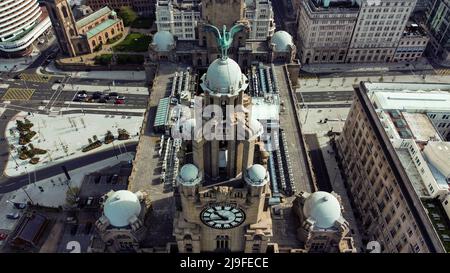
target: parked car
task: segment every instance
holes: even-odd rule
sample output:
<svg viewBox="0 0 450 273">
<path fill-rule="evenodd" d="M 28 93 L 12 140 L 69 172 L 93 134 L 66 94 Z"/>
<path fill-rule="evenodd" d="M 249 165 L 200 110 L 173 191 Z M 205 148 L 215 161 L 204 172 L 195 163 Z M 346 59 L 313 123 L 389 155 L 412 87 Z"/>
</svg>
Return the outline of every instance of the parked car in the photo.
<svg viewBox="0 0 450 273">
<path fill-rule="evenodd" d="M 116 99 L 115 104 L 123 104 L 126 102 L 124 100 Z"/>
<path fill-rule="evenodd" d="M 92 98 L 95 99 L 100 99 L 101 98 L 103 94 L 100 92 L 95 92 L 94 94 L 93 92 Z"/>
<path fill-rule="evenodd" d="M 21 215 L 17 212 L 11 212 L 13 213 L 9 213 L 5 216 L 9 219 L 10 219 L 14 220 L 19 218 L 20 216 Z"/>
<path fill-rule="evenodd" d="M 27 206 L 27 204 L 25 203 L 14 203 L 14 207 L 18 209 L 25 209 Z"/>
<path fill-rule="evenodd" d="M 0 233 L 0 241 L 5 240 L 7 238 L 8 234 L 4 233 Z"/>
<path fill-rule="evenodd" d="M 86 91 L 79 91 L 76 96 L 76 97 L 81 98 L 86 98 L 88 96 Z"/>
<path fill-rule="evenodd" d="M 125 100 L 125 96 L 122 96 L 120 95 L 115 98 L 118 100 Z"/>
<path fill-rule="evenodd" d="M 21 79 L 20 75 L 16 75 L 12 78 L 15 79 L 17 79 L 15 80 Z"/>
<path fill-rule="evenodd" d="M 59 79 L 58 79 L 54 81 L 56 82 L 54 83 L 58 83 L 59 84 L 63 82 Z"/>
<path fill-rule="evenodd" d="M 112 92 L 108 94 L 110 97 L 115 98 L 118 96 L 119 96 L 117 92 Z"/>
<path fill-rule="evenodd" d="M 98 103 L 107 103 L 107 100 L 104 98 L 102 98 L 98 100 Z"/>
</svg>

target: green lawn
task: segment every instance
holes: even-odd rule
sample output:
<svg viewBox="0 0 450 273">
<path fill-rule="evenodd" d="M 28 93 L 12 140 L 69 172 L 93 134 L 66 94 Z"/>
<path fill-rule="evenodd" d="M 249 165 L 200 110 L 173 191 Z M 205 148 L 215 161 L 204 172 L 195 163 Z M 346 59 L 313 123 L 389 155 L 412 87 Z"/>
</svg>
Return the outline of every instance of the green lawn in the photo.
<svg viewBox="0 0 450 273">
<path fill-rule="evenodd" d="M 154 18 L 150 17 L 140 17 L 131 23 L 131 27 L 134 28 L 150 29 L 151 28 L 154 21 Z"/>
<path fill-rule="evenodd" d="M 137 33 L 129 33 L 122 42 L 115 46 L 113 48 L 114 51 L 123 52 L 144 52 L 148 50 L 148 47 L 151 42 L 152 38 L 149 36 L 143 34 Z"/>
<path fill-rule="evenodd" d="M 109 65 L 111 63 L 112 59 L 112 54 L 101 54 L 103 55 L 96 56 L 95 59 L 95 64 L 100 65 Z"/>
</svg>

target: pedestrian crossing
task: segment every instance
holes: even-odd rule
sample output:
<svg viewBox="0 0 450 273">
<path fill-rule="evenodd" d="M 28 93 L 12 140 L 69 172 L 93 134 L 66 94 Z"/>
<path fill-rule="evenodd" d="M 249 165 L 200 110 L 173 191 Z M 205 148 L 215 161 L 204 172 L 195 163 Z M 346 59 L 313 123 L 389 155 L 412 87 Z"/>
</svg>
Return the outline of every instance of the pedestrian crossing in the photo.
<svg viewBox="0 0 450 273">
<path fill-rule="evenodd" d="M 15 88 L 8 88 L 2 98 L 2 100 L 28 100 L 31 98 L 35 91 L 35 89 Z"/>
<path fill-rule="evenodd" d="M 437 75 L 441 75 L 443 76 L 450 75 L 450 69 L 436 69 L 434 70 Z"/>
<path fill-rule="evenodd" d="M 49 81 L 51 77 L 52 76 L 41 75 L 35 74 L 31 74 L 24 73 L 20 74 L 20 79 L 31 82 L 36 82 L 45 83 Z"/>
</svg>

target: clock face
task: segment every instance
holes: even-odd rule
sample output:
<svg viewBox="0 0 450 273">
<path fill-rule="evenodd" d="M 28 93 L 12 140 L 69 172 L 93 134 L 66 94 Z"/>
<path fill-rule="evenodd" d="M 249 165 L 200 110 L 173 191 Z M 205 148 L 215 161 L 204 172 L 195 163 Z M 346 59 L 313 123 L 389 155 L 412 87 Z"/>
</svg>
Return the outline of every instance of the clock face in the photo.
<svg viewBox="0 0 450 273">
<path fill-rule="evenodd" d="M 236 227 L 243 223 L 245 220 L 245 214 L 243 210 L 234 205 L 228 204 L 212 204 L 207 207 L 201 212 L 200 217 L 203 223 L 208 226 L 217 229 L 228 229 Z"/>
</svg>

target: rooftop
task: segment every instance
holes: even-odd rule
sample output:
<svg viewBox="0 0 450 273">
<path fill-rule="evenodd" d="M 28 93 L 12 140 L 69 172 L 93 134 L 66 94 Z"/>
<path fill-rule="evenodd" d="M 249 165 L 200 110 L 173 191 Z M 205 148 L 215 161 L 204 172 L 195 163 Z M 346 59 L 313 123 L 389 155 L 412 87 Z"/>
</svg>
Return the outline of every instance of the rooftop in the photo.
<svg viewBox="0 0 450 273">
<path fill-rule="evenodd" d="M 107 20 L 98 25 L 91 29 L 86 33 L 88 39 L 94 36 L 108 28 L 114 25 L 121 20 L 117 19 L 107 19 Z"/>
<path fill-rule="evenodd" d="M 111 13 L 112 10 L 107 6 L 106 6 L 102 8 L 77 21 L 76 24 L 77 28 L 80 28 L 90 23 L 107 14 Z"/>
<path fill-rule="evenodd" d="M 438 84 L 429 84 L 383 83 L 365 83 L 366 87 L 368 90 L 368 96 L 377 109 L 381 109 L 385 110 L 396 109 L 410 112 L 450 112 L 450 85 Z"/>
<path fill-rule="evenodd" d="M 356 12 L 359 10 L 359 6 L 355 0 L 309 0 L 309 7 L 315 12 L 341 12 L 344 10 L 352 10 Z"/>
<path fill-rule="evenodd" d="M 433 198 L 449 189 L 446 179 L 447 175 L 450 176 L 450 147 L 448 142 L 444 142 L 433 121 L 428 115 L 438 112 L 450 113 L 450 94 L 448 90 L 450 85 L 418 84 L 387 84 L 378 83 L 374 84 L 367 84 L 369 97 L 377 112 L 379 118 L 394 147 L 396 153 L 415 190 L 419 196 Z"/>
<path fill-rule="evenodd" d="M 425 31 L 422 27 L 417 24 L 413 23 L 408 23 L 405 28 L 404 32 L 403 33 L 403 37 L 408 36 L 414 37 L 419 36 L 426 36 L 426 32 Z"/>
</svg>

